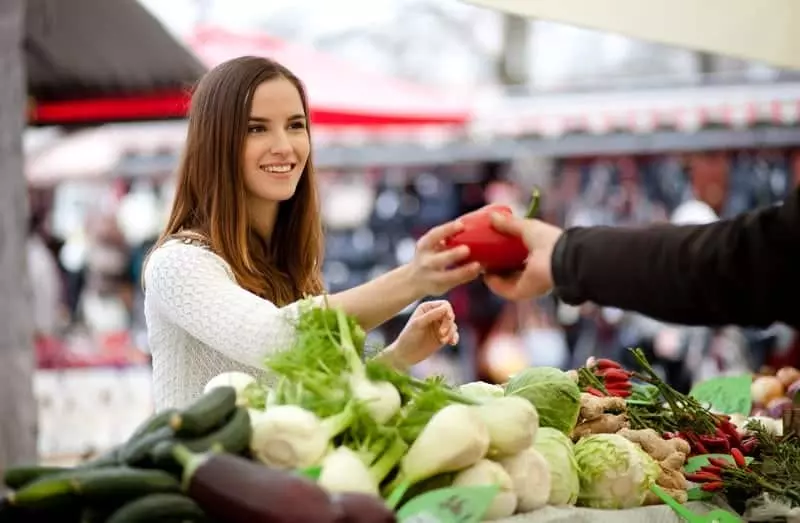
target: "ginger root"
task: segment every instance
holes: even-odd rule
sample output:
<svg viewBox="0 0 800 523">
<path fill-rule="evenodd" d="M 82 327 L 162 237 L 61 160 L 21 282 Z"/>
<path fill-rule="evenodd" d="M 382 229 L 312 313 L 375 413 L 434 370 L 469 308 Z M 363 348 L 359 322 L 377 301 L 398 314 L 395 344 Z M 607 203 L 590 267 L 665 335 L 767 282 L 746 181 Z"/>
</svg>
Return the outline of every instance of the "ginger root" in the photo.
<svg viewBox="0 0 800 523">
<path fill-rule="evenodd" d="M 592 434 L 606 434 L 615 433 L 629 426 L 627 417 L 625 399 L 617 397 L 598 397 L 584 392 L 581 396 L 581 406 L 579 416 L 579 422 L 572 433 L 572 439 L 576 440 Z"/>
<path fill-rule="evenodd" d="M 664 489 L 671 496 L 681 503 L 685 503 L 688 498 L 687 491 L 689 485 L 682 472 L 683 467 L 690 450 L 688 443 L 680 438 L 665 440 L 653 429 L 632 430 L 628 429 L 621 429 L 618 434 L 641 446 L 645 452 L 658 462 L 661 472 L 655 483 Z M 662 500 L 649 491 L 644 503 L 648 505 L 661 504 Z"/>
<path fill-rule="evenodd" d="M 667 440 L 663 438 L 655 430 L 651 429 L 629 430 L 628 428 L 620 430 L 619 434 L 629 440 L 640 445 L 646 453 L 659 462 L 665 460 L 676 452 L 684 454 L 684 458 L 689 455 L 691 450 L 689 444 L 684 440 L 679 438 L 675 438 Z M 683 466 L 683 462 L 678 465 L 678 468 Z"/>
<path fill-rule="evenodd" d="M 626 404 L 624 399 L 619 397 L 599 397 L 586 393 L 582 393 L 580 399 L 580 408 L 579 419 L 586 421 L 591 421 L 596 419 L 607 413 L 622 413 L 626 412 Z"/>
</svg>

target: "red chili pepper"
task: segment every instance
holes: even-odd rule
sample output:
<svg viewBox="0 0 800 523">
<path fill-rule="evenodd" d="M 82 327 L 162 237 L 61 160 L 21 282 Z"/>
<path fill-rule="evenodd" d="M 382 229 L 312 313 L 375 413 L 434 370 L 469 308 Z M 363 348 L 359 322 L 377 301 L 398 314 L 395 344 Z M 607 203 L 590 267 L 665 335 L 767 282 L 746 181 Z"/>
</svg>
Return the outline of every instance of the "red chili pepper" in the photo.
<svg viewBox="0 0 800 523">
<path fill-rule="evenodd" d="M 711 465 L 706 465 L 702 467 L 701 467 L 700 471 L 703 472 L 707 472 L 715 475 L 721 477 L 722 469 L 722 467 Z"/>
<path fill-rule="evenodd" d="M 684 434 L 685 438 L 696 451 L 700 454 L 707 454 L 709 453 L 707 448 L 695 435 L 691 434 Z"/>
<path fill-rule="evenodd" d="M 630 396 L 631 395 L 631 391 L 629 390 L 615 389 L 610 388 L 608 389 L 609 395 L 622 398 L 626 398 Z"/>
<path fill-rule="evenodd" d="M 520 237 L 504 234 L 496 230 L 491 224 L 491 215 L 495 213 L 512 217 L 513 211 L 508 205 L 490 204 L 470 213 L 461 216 L 459 220 L 464 226 L 462 231 L 445 240 L 446 247 L 451 248 L 465 245 L 470 248 L 469 262 L 479 262 L 487 272 L 501 272 L 521 270 L 529 254 L 529 250 Z M 532 202 L 526 217 L 531 218 L 537 211 L 539 199 L 539 193 L 537 189 L 533 195 Z"/>
<path fill-rule="evenodd" d="M 600 370 L 609 369 L 623 369 L 622 365 L 612 360 L 604 358 L 595 360 L 595 367 Z"/>
<path fill-rule="evenodd" d="M 740 448 L 742 444 L 742 440 L 740 435 L 736 426 L 729 421 L 725 421 L 720 424 L 719 429 L 726 435 L 727 435 L 731 443 L 731 447 Z"/>
<path fill-rule="evenodd" d="M 758 443 L 757 438 L 750 438 L 743 441 L 740 447 L 744 454 L 748 454 L 752 453 L 757 447 Z"/>
<path fill-rule="evenodd" d="M 718 481 L 722 478 L 718 475 L 705 472 L 697 472 L 695 473 L 688 473 L 684 474 L 687 480 L 697 483 L 700 483 L 712 481 Z"/>
<path fill-rule="evenodd" d="M 606 394 L 605 394 L 599 390 L 593 387 L 588 387 L 584 390 L 588 393 L 598 397 L 606 397 Z"/>
<path fill-rule="evenodd" d="M 713 458 L 713 457 L 708 459 L 708 461 L 710 465 L 722 468 L 727 468 L 731 466 L 731 463 L 727 460 L 720 458 Z"/>
<path fill-rule="evenodd" d="M 619 380 L 628 381 L 631 376 L 628 372 L 621 369 L 615 368 L 605 368 L 605 369 L 596 370 L 595 374 L 607 380 Z"/>
<path fill-rule="evenodd" d="M 724 438 L 713 436 L 708 436 L 704 435 L 702 436 L 698 436 L 698 438 L 701 442 L 707 446 L 725 446 L 729 444 L 726 438 Z"/>
<path fill-rule="evenodd" d="M 742 468 L 746 467 L 746 462 L 744 457 L 742 453 L 739 449 L 733 448 L 735 449 L 731 449 L 730 453 L 734 460 L 737 465 Z"/>
<path fill-rule="evenodd" d="M 712 492 L 718 491 L 723 489 L 724 485 L 722 481 L 715 481 L 713 482 L 705 483 L 700 487 L 703 491 Z"/>
</svg>

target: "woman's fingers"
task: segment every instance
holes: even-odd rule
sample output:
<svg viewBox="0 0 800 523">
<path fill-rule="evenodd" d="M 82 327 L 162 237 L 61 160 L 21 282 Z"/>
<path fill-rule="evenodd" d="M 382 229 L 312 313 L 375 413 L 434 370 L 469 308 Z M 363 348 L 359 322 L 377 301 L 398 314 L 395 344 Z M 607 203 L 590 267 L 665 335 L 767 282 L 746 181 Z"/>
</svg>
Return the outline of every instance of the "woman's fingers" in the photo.
<svg viewBox="0 0 800 523">
<path fill-rule="evenodd" d="M 458 219 L 438 226 L 431 229 L 420 238 L 417 243 L 417 248 L 425 250 L 437 250 L 442 243 L 448 238 L 462 231 L 464 226 Z"/>
</svg>

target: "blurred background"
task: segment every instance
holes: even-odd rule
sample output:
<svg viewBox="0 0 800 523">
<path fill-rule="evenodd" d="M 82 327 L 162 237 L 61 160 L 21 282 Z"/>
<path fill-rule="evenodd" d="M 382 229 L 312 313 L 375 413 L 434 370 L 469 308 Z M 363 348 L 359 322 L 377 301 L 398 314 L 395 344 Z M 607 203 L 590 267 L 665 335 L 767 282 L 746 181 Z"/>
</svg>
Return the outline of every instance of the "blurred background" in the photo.
<svg viewBox="0 0 800 523">
<path fill-rule="evenodd" d="M 1 307 L 9 321 L 34 322 L 36 366 L 33 373 L 35 395 L 26 407 L 38 421 L 37 451 L 47 460 L 68 461 L 119 442 L 152 410 L 147 339 L 142 309 L 141 262 L 163 225 L 172 196 L 174 168 L 184 140 L 186 91 L 205 69 L 245 53 L 273 57 L 294 71 L 307 86 L 312 112 L 312 134 L 324 200 L 327 252 L 323 275 L 331 293 L 357 285 L 411 258 L 416 238 L 431 227 L 492 202 L 506 202 L 523 214 L 532 186 L 543 187 L 542 219 L 564 226 L 601 224 L 704 223 L 781 201 L 800 180 L 800 72 L 791 68 L 641 40 L 551 21 L 524 18 L 454 0 L 274 0 L 270 2 L 205 0 L 12 0 L 0 7 L 3 35 L 16 23 L 22 47 L 0 48 L 5 82 L 26 82 L 26 92 L 9 95 L 28 106 L 21 163 L 25 184 L 2 171 L 16 168 L 11 155 L 0 161 L 0 200 L 24 231 L 33 315 L 17 312 L 10 272 L 4 276 L 9 299 Z M 460 325 L 461 342 L 413 369 L 419 375 L 444 374 L 456 383 L 478 379 L 499 382 L 530 364 L 574 368 L 593 355 L 624 360 L 626 347 L 642 346 L 673 386 L 683 391 L 711 376 L 800 363 L 798 333 L 780 324 L 765 330 L 687 328 L 592 304 L 571 308 L 550 298 L 514 304 L 497 299 L 479 281 L 449 293 Z M 403 314 L 371 335 L 375 343 L 390 342 L 406 322 Z M 8 379 L 29 380 L 11 365 L 0 366 Z M 14 263 L 15 258 L 0 243 L 0 263 Z M 18 200 L 27 191 L 29 215 Z M 771 31 L 752 19 L 756 31 Z"/>
</svg>

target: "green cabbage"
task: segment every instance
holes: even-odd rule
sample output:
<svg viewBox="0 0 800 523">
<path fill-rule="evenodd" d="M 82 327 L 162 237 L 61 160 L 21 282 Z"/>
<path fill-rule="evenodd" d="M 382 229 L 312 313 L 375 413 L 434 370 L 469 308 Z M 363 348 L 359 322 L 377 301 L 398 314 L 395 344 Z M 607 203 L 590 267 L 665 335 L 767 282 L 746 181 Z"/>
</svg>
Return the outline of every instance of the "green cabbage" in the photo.
<svg viewBox="0 0 800 523">
<path fill-rule="evenodd" d="M 550 367 L 534 367 L 526 369 L 512 377 L 505 386 L 506 395 L 516 395 L 526 398 L 535 406 L 540 417 L 539 422 L 540 427 L 552 427 L 569 436 L 577 423 L 580 407 L 580 390 L 577 384 L 567 376 L 567 374 L 559 369 Z"/>
<path fill-rule="evenodd" d="M 660 466 L 636 444 L 617 434 L 596 434 L 581 439 L 575 446 L 575 456 L 580 472 L 580 492 L 577 504 L 589 507 L 607 509 L 623 509 L 641 506 L 647 493 L 660 474 Z"/>
<path fill-rule="evenodd" d="M 572 441 L 560 431 L 549 427 L 541 427 L 537 432 L 533 447 L 542 454 L 548 463 L 551 474 L 551 486 L 548 505 L 574 505 L 578 498 L 580 483 L 578 466 L 574 454 L 574 447 Z"/>
</svg>

